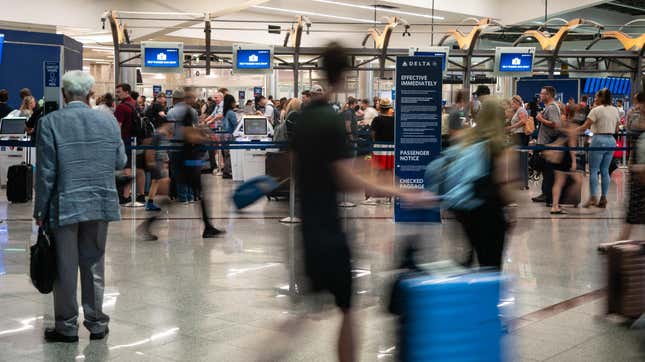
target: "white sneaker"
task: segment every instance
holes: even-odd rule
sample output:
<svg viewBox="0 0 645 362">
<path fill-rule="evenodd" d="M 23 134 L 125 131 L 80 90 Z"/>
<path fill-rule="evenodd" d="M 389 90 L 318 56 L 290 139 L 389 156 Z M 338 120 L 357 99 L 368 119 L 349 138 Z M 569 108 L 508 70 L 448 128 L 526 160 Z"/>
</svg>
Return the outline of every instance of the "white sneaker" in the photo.
<svg viewBox="0 0 645 362">
<path fill-rule="evenodd" d="M 376 198 L 370 197 L 368 199 L 364 200 L 361 204 L 363 205 L 374 206 L 378 205 L 378 201 Z"/>
</svg>

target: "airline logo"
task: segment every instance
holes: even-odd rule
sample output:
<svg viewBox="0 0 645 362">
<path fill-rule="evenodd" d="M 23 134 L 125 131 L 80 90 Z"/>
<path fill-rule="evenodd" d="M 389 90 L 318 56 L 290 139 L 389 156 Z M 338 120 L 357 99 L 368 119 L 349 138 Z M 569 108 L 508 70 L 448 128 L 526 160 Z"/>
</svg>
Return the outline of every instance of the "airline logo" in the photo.
<svg viewBox="0 0 645 362">
<path fill-rule="evenodd" d="M 167 60 L 167 55 L 164 53 L 162 52 L 157 54 L 156 59 L 159 61 L 163 61 Z"/>
<path fill-rule="evenodd" d="M 517 57 L 515 58 L 513 58 L 511 63 L 513 64 L 511 65 L 521 65 L 521 59 Z"/>
<path fill-rule="evenodd" d="M 257 62 L 259 61 L 259 57 L 255 54 L 253 54 L 249 56 L 248 59 L 249 62 Z"/>
</svg>

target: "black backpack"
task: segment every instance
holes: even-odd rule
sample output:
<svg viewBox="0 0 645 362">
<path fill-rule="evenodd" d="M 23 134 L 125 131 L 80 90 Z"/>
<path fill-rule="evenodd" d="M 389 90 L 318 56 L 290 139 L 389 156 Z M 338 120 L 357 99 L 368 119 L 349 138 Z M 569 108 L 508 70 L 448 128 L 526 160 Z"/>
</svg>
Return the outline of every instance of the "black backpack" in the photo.
<svg viewBox="0 0 645 362">
<path fill-rule="evenodd" d="M 150 119 L 146 116 L 142 117 L 140 113 L 130 103 L 124 102 L 127 106 L 131 108 L 133 112 L 132 115 L 132 135 L 137 138 L 138 144 L 140 144 L 146 139 L 152 138 L 154 134 L 155 129 Z"/>
</svg>

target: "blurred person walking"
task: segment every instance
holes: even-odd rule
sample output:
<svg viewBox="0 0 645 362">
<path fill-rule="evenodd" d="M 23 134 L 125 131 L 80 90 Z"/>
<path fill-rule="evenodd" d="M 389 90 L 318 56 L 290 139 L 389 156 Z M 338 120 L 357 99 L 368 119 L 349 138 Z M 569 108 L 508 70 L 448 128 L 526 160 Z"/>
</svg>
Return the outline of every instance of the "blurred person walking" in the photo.
<svg viewBox="0 0 645 362">
<path fill-rule="evenodd" d="M 501 271 L 506 237 L 510 224 L 503 208 L 510 204 L 513 191 L 511 186 L 515 179 L 508 167 L 516 162 L 513 158 L 515 152 L 506 148 L 503 130 L 505 111 L 498 100 L 487 98 L 482 101 L 476 120 L 477 127 L 465 130 L 459 142 L 442 152 L 442 157 L 434 161 L 429 165 L 426 177 L 431 191 L 440 195 L 443 199 L 442 204 L 453 212 L 464 231 L 468 240 L 476 254 L 480 267 L 491 267 Z M 467 266 L 471 266 L 475 259 L 470 251 L 463 262 Z"/>
<path fill-rule="evenodd" d="M 296 179 L 297 187 L 300 191 L 300 204 L 302 219 L 302 239 L 304 250 L 304 270 L 309 282 L 309 288 L 302 289 L 305 294 L 328 292 L 334 296 L 336 305 L 343 314 L 338 340 L 338 361 L 356 361 L 357 344 L 354 318 L 351 301 L 352 291 L 351 253 L 347 237 L 342 228 L 337 207 L 339 195 L 342 191 L 354 191 L 364 189 L 370 189 L 383 194 L 402 197 L 404 201 L 415 202 L 420 196 L 410 194 L 394 188 L 381 186 L 370 182 L 355 172 L 347 139 L 344 119 L 330 105 L 329 96 L 332 92 L 340 90 L 345 78 L 344 73 L 349 67 L 344 49 L 333 42 L 323 51 L 321 63 L 330 88 L 326 94 L 319 85 L 312 88 L 312 99 L 310 104 L 303 108 L 301 116 L 295 126 L 294 136 L 292 140 L 292 152 L 297 164 Z M 293 338 L 305 324 L 301 319 L 286 322 L 283 326 Z M 279 360 L 284 351 L 276 344 L 286 342 L 274 340 L 268 344 L 276 355 L 272 356 L 263 355 L 261 360 Z M 294 343 L 289 341 L 290 346 Z"/>
<path fill-rule="evenodd" d="M 629 199 L 627 204 L 626 219 L 621 230 L 618 240 L 629 240 L 633 225 L 641 225 L 645 224 L 645 124 L 645 91 L 639 91 L 634 98 L 634 105 L 629 111 L 633 113 L 638 112 L 638 117 L 632 114 L 629 131 L 632 150 L 630 154 L 629 167 Z"/>
<path fill-rule="evenodd" d="M 36 195 L 34 209 L 34 217 L 39 225 L 45 225 L 54 234 L 57 266 L 57 274 L 54 285 L 55 328 L 45 330 L 45 339 L 50 342 L 78 342 L 77 276 L 80 268 L 84 325 L 90 332 L 90 340 L 103 339 L 108 333 L 109 317 L 103 312 L 104 274 L 104 256 L 109 222 L 120 220 L 120 215 L 115 180 L 115 171 L 124 167 L 126 163 L 126 155 L 119 129 L 113 117 L 99 111 L 90 109 L 88 95 L 95 81 L 89 74 L 80 71 L 72 71 L 64 74 L 62 78 L 63 93 L 66 104 L 64 108 L 46 115 L 40 122 L 37 143 L 37 154 Z"/>
<path fill-rule="evenodd" d="M 591 109 L 584 124 L 576 130 L 580 133 L 589 128 L 593 134 L 590 147 L 611 148 L 616 147 L 616 140 L 613 136 L 617 133 L 620 122 L 620 115 L 618 109 L 611 104 L 611 94 L 607 87 L 597 92 L 594 102 L 594 108 Z M 611 181 L 609 171 L 610 164 L 613 158 L 614 150 L 606 150 L 604 151 L 591 151 L 589 163 L 590 173 L 589 178 L 590 198 L 588 202 L 584 204 L 584 207 L 596 206 L 600 208 L 605 208 L 607 204 L 607 195 Z M 600 198 L 598 198 L 598 174 L 601 173 L 601 189 Z"/>
<path fill-rule="evenodd" d="M 571 150 L 567 151 L 553 150 L 544 151 L 545 157 L 547 157 L 551 167 L 554 171 L 554 182 L 552 190 L 553 199 L 550 214 L 567 214 L 567 212 L 560 208 L 560 202 L 562 193 L 565 189 L 566 183 L 570 176 L 573 182 L 567 189 L 570 192 L 580 192 L 581 176 L 577 170 L 577 166 L 576 151 Z M 566 106 L 561 103 L 562 121 L 562 125 L 560 129 L 558 139 L 551 145 L 558 146 L 576 147 L 578 134 L 576 125 L 574 121 L 578 106 L 574 104 Z"/>
</svg>

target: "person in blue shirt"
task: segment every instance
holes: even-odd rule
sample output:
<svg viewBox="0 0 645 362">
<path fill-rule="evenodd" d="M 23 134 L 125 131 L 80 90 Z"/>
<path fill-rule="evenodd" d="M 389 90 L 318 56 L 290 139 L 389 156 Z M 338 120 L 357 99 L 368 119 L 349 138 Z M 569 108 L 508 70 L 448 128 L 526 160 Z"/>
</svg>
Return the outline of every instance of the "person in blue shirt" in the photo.
<svg viewBox="0 0 645 362">
<path fill-rule="evenodd" d="M 237 112 L 235 112 L 236 100 L 232 95 L 228 94 L 224 96 L 223 103 L 223 115 L 222 124 L 223 138 L 226 142 L 232 140 L 232 135 L 238 124 Z M 228 179 L 232 179 L 232 174 L 230 154 L 230 150 L 222 150 L 222 154 L 224 159 L 223 178 Z"/>
</svg>

